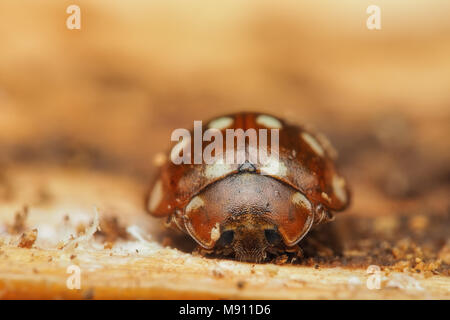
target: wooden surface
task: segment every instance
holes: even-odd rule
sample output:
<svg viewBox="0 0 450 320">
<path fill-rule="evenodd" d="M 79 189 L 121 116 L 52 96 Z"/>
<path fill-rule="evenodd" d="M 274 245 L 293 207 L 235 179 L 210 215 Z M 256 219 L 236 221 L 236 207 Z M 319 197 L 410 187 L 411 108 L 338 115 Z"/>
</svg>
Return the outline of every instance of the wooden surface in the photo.
<svg viewBox="0 0 450 320">
<path fill-rule="evenodd" d="M 81 170 L 68 170 L 26 167 L 19 167 L 9 172 L 10 185 L 16 191 L 15 200 L 20 201 L 25 199 L 32 200 L 24 226 L 26 230 L 38 228 L 38 237 L 31 248 L 21 248 L 17 246 L 22 233 L 5 235 L 4 230 L 0 250 L 0 293 L 2 298 L 50 298 L 87 299 L 183 298 L 206 299 L 212 298 L 263 299 L 397 299 L 450 298 L 450 277 L 441 274 L 446 271 L 439 267 L 439 272 L 427 274 L 424 269 L 420 272 L 383 267 L 379 290 L 369 290 L 366 284 L 370 275 L 361 264 L 367 263 L 367 259 L 355 260 L 353 264 L 338 266 L 330 264 L 333 260 L 306 265 L 249 264 L 228 260 L 203 258 L 167 245 L 167 241 L 158 221 L 149 218 L 143 210 L 139 195 L 142 187 L 128 178 L 113 177 Z M 111 248 L 105 248 L 105 237 L 98 233 L 93 237 L 77 238 L 77 230 L 83 234 L 94 222 L 97 210 L 101 219 L 113 215 L 119 217 L 119 225 L 129 230 L 123 238 L 116 239 Z M 81 268 L 81 289 L 69 290 L 66 284 L 71 274 L 67 273 L 67 268 L 73 264 Z M 16 204 L 0 206 L 0 219 L 8 226 L 14 226 L 13 212 Z M 362 254 L 354 250 L 343 254 L 348 259 Z M 47 197 L 42 198 L 42 185 L 46 188 Z M 75 236 L 76 247 L 73 241 L 71 235 Z"/>
<path fill-rule="evenodd" d="M 448 144 L 450 112 L 450 30 L 448 1 L 378 1 L 382 11 L 382 30 L 370 31 L 365 27 L 367 2 L 355 1 L 252 2 L 228 1 L 220 5 L 194 1 L 189 5 L 159 1 L 143 2 L 78 1 L 82 12 L 82 30 L 75 31 L 65 28 L 67 1 L 25 1 L 25 5 L 14 0 L 0 2 L 0 204 L 0 298 L 275 298 L 280 299 L 389 298 L 450 299 L 450 149 Z M 301 242 L 307 256 L 297 263 L 252 265 L 229 260 L 201 258 L 192 254 L 195 245 L 189 238 L 170 233 L 144 212 L 144 198 L 149 182 L 158 169 L 155 160 L 167 148 L 173 128 L 190 128 L 195 120 L 204 120 L 226 113 L 245 110 L 267 112 L 325 133 L 339 153 L 337 164 L 348 180 L 353 192 L 352 206 L 330 225 L 313 232 Z M 82 272 L 81 290 L 69 290 L 66 285 L 68 265 L 78 265 Z M 381 266 L 381 290 L 367 289 L 368 266 Z M 102 231 L 92 230 L 96 211 Z"/>
</svg>

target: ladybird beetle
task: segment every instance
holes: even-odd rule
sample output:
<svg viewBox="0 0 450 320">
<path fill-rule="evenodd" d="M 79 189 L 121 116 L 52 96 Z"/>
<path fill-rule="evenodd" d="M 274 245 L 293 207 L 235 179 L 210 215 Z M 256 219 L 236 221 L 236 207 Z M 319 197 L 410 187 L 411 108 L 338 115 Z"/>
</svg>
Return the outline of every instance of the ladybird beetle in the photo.
<svg viewBox="0 0 450 320">
<path fill-rule="evenodd" d="M 269 257 L 291 252 L 301 256 L 301 250 L 298 244 L 311 228 L 332 219 L 332 212 L 344 210 L 349 204 L 350 194 L 344 178 L 337 173 L 334 163 L 335 152 L 328 141 L 323 135 L 311 133 L 301 126 L 295 126 L 271 115 L 256 113 L 239 113 L 213 119 L 202 126 L 202 130 L 212 129 L 225 134 L 230 128 L 241 133 L 253 128 L 259 134 L 262 129 L 270 130 L 269 136 L 275 136 L 272 130 L 277 129 L 278 146 L 277 155 L 264 163 L 253 162 L 248 160 L 229 164 L 220 159 L 215 162 L 194 164 L 190 163 L 177 164 L 169 160 L 162 164 L 161 170 L 148 195 L 146 204 L 148 212 L 156 217 L 167 217 L 166 225 L 180 230 L 188 234 L 197 242 L 200 253 L 232 256 L 239 261 L 258 262 L 264 261 Z M 192 140 L 184 139 L 172 147 L 171 154 L 180 152 L 180 146 Z M 224 140 L 215 151 L 215 155 L 223 153 L 227 146 Z M 245 146 L 232 146 L 236 150 L 243 147 L 247 155 L 250 150 L 246 139 Z M 194 145 L 187 148 L 190 158 L 195 151 Z M 206 149 L 209 138 L 201 142 L 202 147 Z M 271 146 L 265 148 L 270 151 L 275 149 Z"/>
</svg>

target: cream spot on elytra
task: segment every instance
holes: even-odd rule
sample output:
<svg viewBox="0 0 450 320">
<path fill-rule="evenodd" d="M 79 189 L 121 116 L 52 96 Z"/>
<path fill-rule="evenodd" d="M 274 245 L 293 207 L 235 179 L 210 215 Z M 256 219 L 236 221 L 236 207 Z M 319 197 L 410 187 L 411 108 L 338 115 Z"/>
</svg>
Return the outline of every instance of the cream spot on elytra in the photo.
<svg viewBox="0 0 450 320">
<path fill-rule="evenodd" d="M 302 139 L 306 142 L 315 153 L 320 156 L 324 156 L 325 153 L 323 148 L 322 147 L 319 143 L 313 136 L 306 132 L 302 132 L 301 135 Z"/>
<path fill-rule="evenodd" d="M 199 196 L 195 196 L 189 203 L 186 207 L 186 212 L 188 213 L 201 207 L 205 204 L 204 203 L 203 199 Z"/>
<path fill-rule="evenodd" d="M 297 205 L 305 208 L 309 210 L 313 209 L 312 208 L 312 206 L 308 199 L 302 194 L 300 192 L 296 192 L 292 197 L 292 202 Z"/>
<path fill-rule="evenodd" d="M 280 129 L 283 127 L 281 122 L 277 119 L 271 116 L 265 115 L 259 115 L 256 120 L 257 124 L 270 128 L 276 129 Z"/>
<path fill-rule="evenodd" d="M 229 117 L 221 117 L 211 121 L 208 126 L 211 129 L 216 129 L 221 130 L 230 127 L 233 123 L 234 122 L 233 118 Z"/>
<path fill-rule="evenodd" d="M 216 178 L 221 177 L 227 174 L 232 171 L 232 169 L 230 165 L 225 164 L 222 158 L 221 158 L 213 164 L 207 166 L 205 170 L 205 175 L 209 178 Z"/>
<path fill-rule="evenodd" d="M 336 175 L 334 175 L 332 181 L 332 185 L 334 193 L 338 199 L 339 200 L 343 203 L 346 203 L 347 199 L 347 193 L 345 187 L 345 181 L 343 178 Z"/>
<path fill-rule="evenodd" d="M 321 194 L 322 198 L 328 202 L 329 203 L 331 203 L 331 199 L 327 193 L 323 192 Z"/>
<path fill-rule="evenodd" d="M 148 208 L 150 211 L 154 211 L 157 208 L 161 201 L 163 197 L 162 184 L 161 180 L 158 180 L 155 184 L 151 193 L 148 204 Z"/>
<path fill-rule="evenodd" d="M 216 241 L 220 238 L 220 228 L 219 223 L 216 223 L 214 227 L 211 230 L 211 240 Z"/>
<path fill-rule="evenodd" d="M 272 156 L 268 158 L 268 160 L 260 167 L 261 174 L 269 175 L 273 175 L 281 177 L 283 177 L 287 175 L 287 168 L 282 161 L 281 161 L 276 157 Z"/>
<path fill-rule="evenodd" d="M 337 159 L 338 155 L 337 151 L 334 148 L 331 143 L 328 139 L 324 134 L 318 133 L 316 136 L 318 141 L 326 152 L 328 156 L 329 156 L 333 159 Z"/>
</svg>

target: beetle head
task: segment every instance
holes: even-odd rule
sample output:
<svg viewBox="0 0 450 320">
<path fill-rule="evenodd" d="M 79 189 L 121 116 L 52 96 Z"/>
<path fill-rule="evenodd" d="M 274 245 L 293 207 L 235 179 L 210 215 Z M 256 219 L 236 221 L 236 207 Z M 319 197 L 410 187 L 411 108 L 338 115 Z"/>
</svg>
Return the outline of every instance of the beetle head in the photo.
<svg viewBox="0 0 450 320">
<path fill-rule="evenodd" d="M 261 215 L 248 213 L 243 215 L 233 216 L 222 225 L 222 232 L 220 237 L 216 244 L 217 247 L 229 248 L 233 250 L 236 260 L 252 262 L 260 262 L 266 260 L 266 249 L 272 246 L 277 246 L 282 244 L 282 239 L 275 225 L 267 220 Z"/>
</svg>

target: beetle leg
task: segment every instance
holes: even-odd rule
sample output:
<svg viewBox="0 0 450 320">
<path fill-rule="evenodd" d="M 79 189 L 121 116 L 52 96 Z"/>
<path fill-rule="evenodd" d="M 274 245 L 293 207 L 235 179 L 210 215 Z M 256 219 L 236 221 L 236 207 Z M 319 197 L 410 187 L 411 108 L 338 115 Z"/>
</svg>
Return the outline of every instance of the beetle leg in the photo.
<svg viewBox="0 0 450 320">
<path fill-rule="evenodd" d="M 270 247 L 266 249 L 266 253 L 267 252 L 273 255 L 279 255 L 285 250 L 275 247 Z"/>
<path fill-rule="evenodd" d="M 286 252 L 293 253 L 294 253 L 294 255 L 291 261 L 292 262 L 297 261 L 295 260 L 304 258 L 304 254 L 303 251 L 299 245 L 294 245 L 296 246 L 286 248 Z"/>
<path fill-rule="evenodd" d="M 217 251 L 215 251 L 219 254 L 227 256 L 233 254 L 234 252 L 234 250 L 230 248 L 225 248 L 221 249 Z"/>
<path fill-rule="evenodd" d="M 173 219 L 173 214 L 169 214 L 171 215 L 167 216 L 165 223 L 164 221 L 164 226 L 167 228 L 174 228 L 176 227 L 174 222 Z"/>
<path fill-rule="evenodd" d="M 334 215 L 321 204 L 320 204 L 316 207 L 315 211 L 314 220 L 314 224 L 316 225 L 329 222 L 330 221 L 334 220 Z"/>
<path fill-rule="evenodd" d="M 178 230 L 186 232 L 185 228 L 183 228 L 183 225 L 181 220 L 180 213 L 179 211 L 175 211 L 174 213 L 170 214 L 167 218 L 165 222 L 165 226 L 174 230 Z"/>
</svg>

